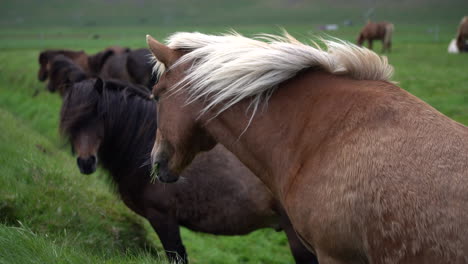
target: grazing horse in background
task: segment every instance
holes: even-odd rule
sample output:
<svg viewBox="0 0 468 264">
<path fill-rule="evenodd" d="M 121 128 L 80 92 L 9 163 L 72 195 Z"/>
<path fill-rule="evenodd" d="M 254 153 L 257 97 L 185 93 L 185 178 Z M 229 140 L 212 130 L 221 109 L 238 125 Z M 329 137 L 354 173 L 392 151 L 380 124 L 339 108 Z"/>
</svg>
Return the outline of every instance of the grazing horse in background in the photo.
<svg viewBox="0 0 468 264">
<path fill-rule="evenodd" d="M 73 61 L 77 65 L 83 69 L 89 75 L 88 59 L 88 55 L 83 51 L 61 50 L 47 50 L 39 53 L 39 61 L 40 67 L 38 73 L 38 77 L 39 81 L 46 81 L 49 76 L 49 73 L 52 60 L 55 56 L 61 55 L 66 57 Z"/>
<path fill-rule="evenodd" d="M 392 36 L 394 29 L 394 25 L 388 22 L 373 22 L 369 21 L 363 28 L 359 34 L 357 41 L 357 45 L 362 46 L 367 39 L 369 49 L 372 49 L 372 45 L 374 40 L 382 40 L 382 52 L 389 51 L 387 52 L 391 52 Z"/>
<path fill-rule="evenodd" d="M 88 62 L 90 75 L 94 77 L 99 76 L 101 72 L 104 65 L 109 58 L 115 55 L 124 54 L 128 54 L 131 50 L 128 48 L 114 46 L 112 47 L 106 48 L 106 49 L 93 55 L 88 56 Z"/>
<path fill-rule="evenodd" d="M 302 43 L 288 35 L 282 36 L 261 35 L 259 39 L 250 39 L 238 34 L 218 36 L 195 33 L 177 33 L 169 37 L 167 46 L 148 36 L 147 41 L 157 61 L 156 68 L 160 79 L 153 89 L 153 96 L 157 101 L 158 129 L 152 155 L 152 163 L 160 181 L 174 183 L 198 152 L 210 150 L 219 142 L 236 155 L 272 192 L 285 209 L 298 236 L 316 255 L 320 263 L 468 263 L 468 128 L 448 118 L 424 102 L 389 81 L 393 70 L 386 60 L 373 52 L 345 42 L 325 41 L 326 49 L 319 49 Z"/>
<path fill-rule="evenodd" d="M 457 41 L 457 45 L 459 52 L 468 52 L 468 16 L 464 16 L 461 21 L 458 29 L 456 41 Z"/>
<path fill-rule="evenodd" d="M 83 51 L 61 50 L 47 50 L 40 53 L 39 57 L 39 61 L 40 67 L 38 73 L 38 79 L 41 81 L 46 81 L 48 77 L 49 73 L 50 64 L 52 60 L 55 56 L 62 55 L 69 58 L 76 64 L 82 68 L 86 74 L 91 75 L 95 75 L 99 68 L 96 69 L 96 64 L 103 64 L 107 57 L 103 58 L 102 54 L 116 54 L 125 53 L 130 51 L 130 49 L 117 46 L 112 46 L 107 48 L 102 52 L 90 56 Z"/>
<path fill-rule="evenodd" d="M 131 83 L 145 86 L 151 89 L 156 81 L 155 77 L 152 73 L 152 64 L 150 60 L 151 52 L 145 48 L 140 48 L 142 49 L 130 50 L 123 52 L 117 52 L 114 50 L 106 50 L 95 55 L 89 60 L 94 62 L 89 64 L 93 66 L 94 75 L 107 79 L 116 79 L 131 82 Z"/>
<path fill-rule="evenodd" d="M 148 90 L 120 82 L 97 79 L 76 83 L 64 99 L 61 111 L 60 126 L 62 134 L 68 137 L 77 156 L 77 163 L 81 172 L 85 174 L 94 173 L 98 162 L 107 170 L 116 184 L 121 198 L 130 209 L 144 217 L 150 222 L 160 239 L 169 259 L 174 262 L 179 256 L 183 263 L 187 263 L 187 255 L 178 230 L 180 225 L 196 231 L 222 235 L 242 235 L 257 229 L 269 227 L 285 230 L 296 262 L 305 264 L 317 263 L 316 258 L 299 241 L 288 219 L 273 198 L 269 190 L 232 154 L 220 146 L 209 152 L 197 156 L 190 167 L 181 175 L 188 180 L 174 185 L 167 185 L 152 181 L 150 174 L 151 165 L 147 162 L 155 136 L 154 132 L 157 126 L 155 114 L 156 104 L 152 101 Z"/>
<path fill-rule="evenodd" d="M 88 55 L 83 51 L 59 50 L 47 50 L 40 53 L 39 58 L 40 68 L 38 74 L 39 81 L 44 81 L 48 80 L 52 60 L 56 56 L 61 55 L 67 57 L 83 70 L 89 77 L 101 77 L 107 79 L 111 78 L 134 83 L 134 84 L 143 85 L 150 89 L 155 82 L 155 78 L 152 72 L 152 64 L 149 59 L 151 52 L 147 49 L 141 49 L 131 50 L 128 48 L 116 46 L 111 46 L 102 51 L 92 55 Z"/>
<path fill-rule="evenodd" d="M 48 71 L 49 81 L 47 85 L 47 89 L 51 92 L 58 91 L 61 97 L 64 97 L 70 88 L 74 83 L 82 81 L 89 78 L 82 68 L 76 64 L 73 60 L 63 55 L 59 54 L 59 55 L 53 57 L 50 63 L 49 62 L 50 66 Z"/>
<path fill-rule="evenodd" d="M 96 54 L 93 65 L 95 65 L 94 69 L 95 75 L 105 79 L 116 79 L 129 82 L 140 85 L 143 85 L 151 89 L 155 82 L 152 72 L 152 64 L 150 61 L 151 52 L 147 49 L 138 49 L 123 53 L 116 53 L 111 50 L 106 51 Z"/>
<path fill-rule="evenodd" d="M 132 50 L 129 54 L 127 59 L 126 66 L 128 73 L 131 78 L 131 82 L 146 86 L 151 90 L 151 89 L 156 82 L 156 75 L 152 74 L 153 64 L 150 59 L 152 56 L 151 52 L 145 48 L 140 49 Z"/>
</svg>

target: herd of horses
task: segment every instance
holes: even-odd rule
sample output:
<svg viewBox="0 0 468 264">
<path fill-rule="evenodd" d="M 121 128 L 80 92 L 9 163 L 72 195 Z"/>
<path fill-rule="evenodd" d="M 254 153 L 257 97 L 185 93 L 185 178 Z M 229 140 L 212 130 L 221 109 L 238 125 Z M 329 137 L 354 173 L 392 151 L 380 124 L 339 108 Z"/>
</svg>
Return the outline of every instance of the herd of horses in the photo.
<svg viewBox="0 0 468 264">
<path fill-rule="evenodd" d="M 153 181 L 151 177 L 151 166 L 148 155 L 155 140 L 157 124 L 155 113 L 157 104 L 151 97 L 149 87 L 141 85 L 145 81 L 152 78 L 152 65 L 148 56 L 149 50 L 143 48 L 145 56 L 134 62 L 138 70 L 150 70 L 147 75 L 138 82 L 131 82 L 127 79 L 129 75 L 123 71 L 110 72 L 105 69 L 125 68 L 117 65 L 102 68 L 94 67 L 95 58 L 111 50 L 124 50 L 113 46 L 90 57 L 83 52 L 56 50 L 43 51 L 39 57 L 40 66 L 38 78 L 43 81 L 48 80 L 47 89 L 52 92 L 58 91 L 63 100 L 60 115 L 59 127 L 62 135 L 68 139 L 77 158 L 77 165 L 82 174 L 91 174 L 96 170 L 98 163 L 109 172 L 109 176 L 116 185 L 120 197 L 127 207 L 148 220 L 160 239 L 169 260 L 178 263 L 188 263 L 188 257 L 180 235 L 180 225 L 196 231 L 220 235 L 241 235 L 249 233 L 260 228 L 272 228 L 285 231 L 293 255 L 297 263 L 317 263 L 315 256 L 306 249 L 297 236 L 284 210 L 271 193 L 235 156 L 220 145 L 211 151 L 197 156 L 191 165 L 180 176 L 188 178 L 187 182 L 169 185 Z M 115 52 L 108 60 L 125 65 L 129 62 L 121 61 L 122 53 Z M 131 58 L 133 51 L 126 49 L 126 57 Z M 110 61 L 101 61 L 100 65 L 107 65 Z M 106 74 L 115 78 L 105 78 Z"/>
<path fill-rule="evenodd" d="M 188 257 L 180 235 L 180 225 L 195 231 L 221 235 L 242 235 L 262 227 L 285 231 L 295 263 L 468 263 L 468 143 L 468 128 L 452 120 L 397 86 L 391 80 L 393 70 L 386 59 L 367 49 L 346 42 L 324 41 L 322 49 L 302 43 L 291 36 L 262 35 L 257 38 L 248 38 L 236 33 L 217 35 L 184 32 L 170 35 L 166 45 L 147 35 L 148 49 L 133 50 L 120 47 L 110 47 L 94 55 L 68 50 L 47 50 L 39 55 L 39 80 L 48 82 L 49 92 L 57 91 L 62 98 L 59 126 L 61 133 L 70 142 L 80 173 L 93 174 L 98 164 L 107 170 L 126 206 L 149 221 L 160 239 L 170 261 L 187 264 Z M 368 23 L 359 35 L 357 43 L 382 39 L 384 51 L 390 51 L 393 25 L 389 23 Z"/>
</svg>

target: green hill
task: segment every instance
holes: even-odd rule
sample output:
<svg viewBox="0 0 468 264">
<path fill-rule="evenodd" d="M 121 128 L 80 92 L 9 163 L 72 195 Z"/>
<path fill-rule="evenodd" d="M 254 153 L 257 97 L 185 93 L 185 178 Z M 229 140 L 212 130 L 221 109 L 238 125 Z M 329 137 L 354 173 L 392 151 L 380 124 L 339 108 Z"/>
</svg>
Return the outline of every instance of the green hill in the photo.
<svg viewBox="0 0 468 264">
<path fill-rule="evenodd" d="M 445 1 L 433 0 L 324 0 L 261 0 L 253 1 L 245 0 L 233 1 L 201 0 L 197 1 L 185 0 L 161 0 L 157 1 L 145 0 L 84 0 L 72 1 L 50 0 L 39 1 L 31 0 L 3 0 L 0 12 L 0 25 L 7 26 L 85 26 L 89 27 L 98 26 L 141 26 L 148 25 L 165 27 L 170 26 L 220 26 L 231 27 L 237 25 L 277 25 L 341 23 L 345 20 L 350 20 L 357 24 L 361 24 L 369 18 L 379 20 L 388 20 L 398 24 L 428 23 L 433 24 L 457 23 L 468 9 L 468 2 L 464 0 L 449 0 Z"/>
</svg>

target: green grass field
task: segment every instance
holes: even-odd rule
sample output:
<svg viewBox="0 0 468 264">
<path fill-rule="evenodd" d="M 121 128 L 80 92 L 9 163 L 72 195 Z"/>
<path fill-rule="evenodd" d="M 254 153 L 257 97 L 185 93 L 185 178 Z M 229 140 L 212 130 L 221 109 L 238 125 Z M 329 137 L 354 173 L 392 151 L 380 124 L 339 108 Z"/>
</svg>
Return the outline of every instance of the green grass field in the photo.
<svg viewBox="0 0 468 264">
<path fill-rule="evenodd" d="M 54 48 L 83 49 L 90 54 L 113 44 L 136 48 L 145 46 L 145 34 L 149 33 L 162 40 L 174 31 L 224 32 L 232 28 L 248 35 L 261 32 L 279 33 L 281 25 L 292 34 L 302 40 L 325 34 L 316 30 L 317 23 L 309 24 L 300 19 L 294 23 L 270 23 L 268 19 L 261 23 L 231 23 L 230 18 L 223 19 L 218 13 L 210 19 L 218 19 L 220 23 L 211 23 L 208 17 L 202 25 L 178 23 L 162 26 L 130 23 L 119 25 L 97 26 L 70 25 L 59 23 L 51 24 L 52 18 L 61 21 L 60 15 L 52 13 L 51 18 L 37 14 L 38 24 L 8 25 L 4 16 L 0 22 L 0 70 L 0 263 L 164 263 L 164 256 L 160 242 L 146 221 L 133 213 L 119 200 L 107 178 L 105 170 L 88 176 L 80 174 L 68 147 L 58 134 L 58 117 L 61 101 L 58 95 L 47 93 L 45 85 L 37 80 L 38 54 L 41 50 Z M 409 22 L 396 25 L 393 52 L 387 56 L 395 69 L 394 79 L 403 88 L 417 96 L 448 116 L 464 124 L 468 125 L 468 54 L 452 55 L 447 54 L 448 41 L 454 36 L 460 16 L 457 12 L 451 19 L 446 13 L 443 19 L 435 22 L 439 29 L 438 36 L 427 31 L 434 25 L 425 23 Z M 226 237 L 195 233 L 183 228 L 182 235 L 192 263 L 292 263 L 285 235 L 271 230 L 260 230 L 246 236 Z M 359 24 L 326 34 L 353 41 L 359 29 Z M 18 8 L 7 1 L 12 15 Z M 291 21 L 293 11 L 289 10 L 285 21 Z M 336 17 L 346 17 L 337 11 Z M 376 48 L 379 52 L 381 45 L 377 44 Z"/>
</svg>

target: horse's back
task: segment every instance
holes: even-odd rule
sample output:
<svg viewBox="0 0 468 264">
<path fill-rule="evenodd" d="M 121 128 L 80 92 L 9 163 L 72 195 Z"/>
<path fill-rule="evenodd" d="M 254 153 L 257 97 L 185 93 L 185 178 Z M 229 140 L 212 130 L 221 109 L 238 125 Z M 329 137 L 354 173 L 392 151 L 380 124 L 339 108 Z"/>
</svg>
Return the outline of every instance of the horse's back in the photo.
<svg viewBox="0 0 468 264">
<path fill-rule="evenodd" d="M 370 39 L 380 39 L 384 40 L 387 36 L 391 36 L 392 33 L 394 28 L 393 24 L 386 22 L 377 22 L 379 23 L 372 22 L 368 22 L 364 27 L 361 32 L 361 33 L 365 38 Z"/>
<path fill-rule="evenodd" d="M 126 63 L 126 67 L 129 74 L 135 83 L 136 83 L 150 87 L 153 85 L 155 80 L 152 79 L 153 76 L 152 71 L 152 64 L 150 61 L 150 51 L 147 49 L 137 49 L 129 53 L 128 58 Z"/>
<path fill-rule="evenodd" d="M 131 81 L 131 79 L 127 71 L 126 66 L 126 62 L 128 57 L 128 53 L 123 53 L 121 54 L 114 54 L 105 61 L 104 65 L 103 65 L 99 75 L 103 78 L 106 79 L 117 79 L 127 81 Z"/>
</svg>

